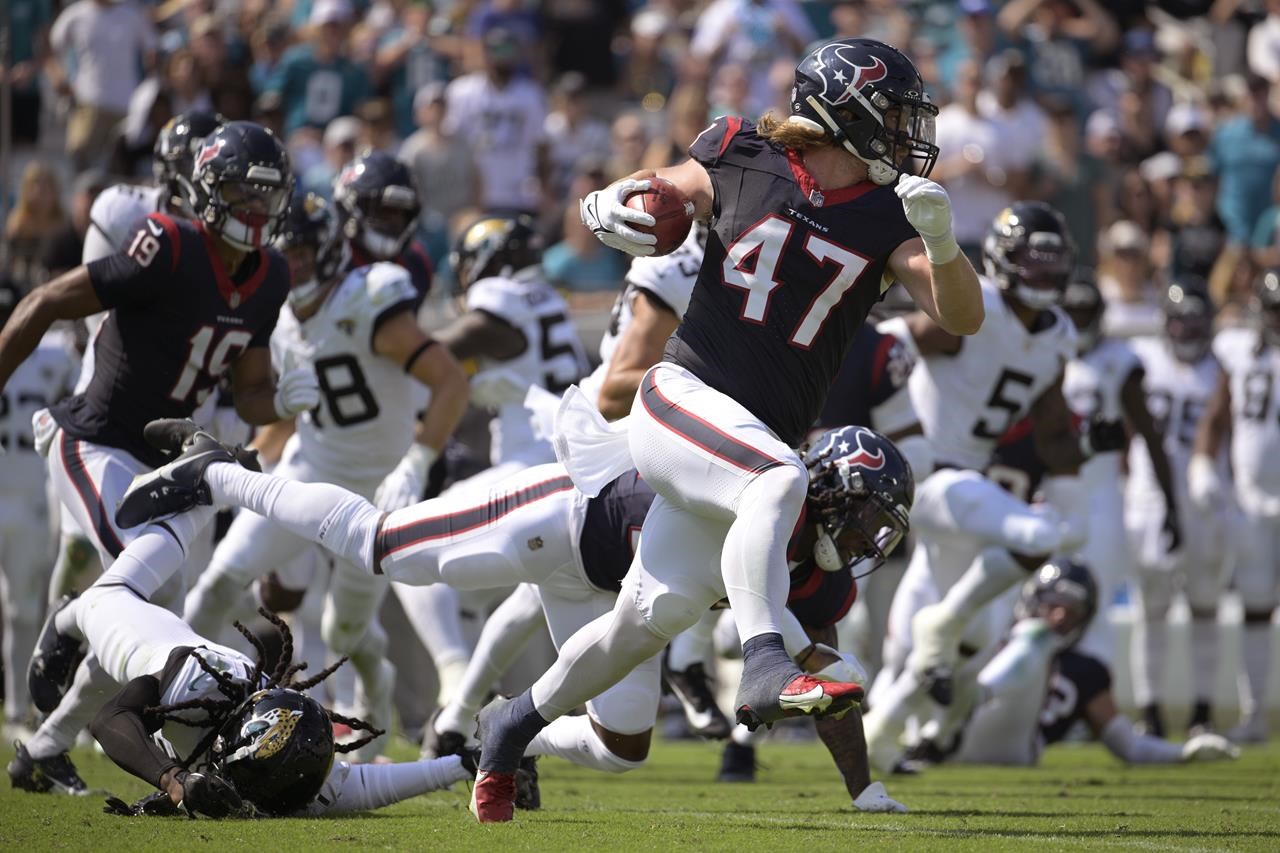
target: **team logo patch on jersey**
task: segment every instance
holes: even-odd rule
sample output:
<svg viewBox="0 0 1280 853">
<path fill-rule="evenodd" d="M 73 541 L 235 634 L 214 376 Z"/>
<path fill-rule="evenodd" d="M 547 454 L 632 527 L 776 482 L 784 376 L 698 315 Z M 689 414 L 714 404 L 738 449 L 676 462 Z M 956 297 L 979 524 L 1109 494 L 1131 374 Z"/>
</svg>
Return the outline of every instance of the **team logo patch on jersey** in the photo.
<svg viewBox="0 0 1280 853">
<path fill-rule="evenodd" d="M 539 536 L 535 536 L 527 541 L 528 548 L 532 551 L 540 550 L 544 545 L 544 540 Z"/>
</svg>

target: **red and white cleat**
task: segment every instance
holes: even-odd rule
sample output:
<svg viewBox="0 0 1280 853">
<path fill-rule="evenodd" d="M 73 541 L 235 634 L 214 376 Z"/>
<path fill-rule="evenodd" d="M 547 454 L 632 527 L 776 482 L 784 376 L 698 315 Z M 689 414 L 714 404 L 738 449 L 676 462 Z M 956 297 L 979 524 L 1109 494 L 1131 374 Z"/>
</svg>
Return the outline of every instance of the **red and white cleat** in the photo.
<svg viewBox="0 0 1280 853">
<path fill-rule="evenodd" d="M 516 775 L 480 770 L 477 774 L 471 797 L 470 810 L 480 823 L 509 822 L 513 820 L 516 795 Z"/>
<path fill-rule="evenodd" d="M 853 683 L 823 681 L 806 674 L 800 674 L 790 681 L 778 696 L 774 708 L 761 711 L 744 704 L 737 709 L 736 721 L 754 732 L 761 724 L 768 726 L 780 719 L 807 715 L 839 717 L 861 702 L 864 697 L 863 686 Z"/>
</svg>

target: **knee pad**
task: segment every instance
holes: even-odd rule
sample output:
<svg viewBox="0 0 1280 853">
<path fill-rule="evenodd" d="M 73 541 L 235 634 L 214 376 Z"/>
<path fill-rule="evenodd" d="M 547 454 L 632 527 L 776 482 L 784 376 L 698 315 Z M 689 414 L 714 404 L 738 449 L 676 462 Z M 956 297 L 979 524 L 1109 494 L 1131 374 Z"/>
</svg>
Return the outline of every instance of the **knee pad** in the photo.
<svg viewBox="0 0 1280 853">
<path fill-rule="evenodd" d="M 638 593 L 634 601 L 635 609 L 647 629 L 658 637 L 668 641 L 697 622 L 705 609 L 698 602 L 677 593 L 667 590 L 660 590 L 641 599 Z"/>
<path fill-rule="evenodd" d="M 321 623 L 321 638 L 328 648 L 339 655 L 351 655 L 361 650 L 361 641 L 369 631 L 370 625 L 366 622 L 358 622 L 338 613 L 338 609 L 331 600 L 326 604 Z"/>
<path fill-rule="evenodd" d="M 616 684 L 588 702 L 587 709 L 592 719 L 603 728 L 621 735 L 636 735 L 653 729 L 656 721 L 661 691 L 661 683 L 658 665 L 656 661 L 651 665 L 646 663 L 631 672 Z"/>
<path fill-rule="evenodd" d="M 749 481 L 738 496 L 735 509 L 739 512 L 749 503 L 764 501 L 781 506 L 795 506 L 799 511 L 808 493 L 809 477 L 804 467 L 797 462 L 793 464 L 784 464 L 768 469 Z"/>
</svg>

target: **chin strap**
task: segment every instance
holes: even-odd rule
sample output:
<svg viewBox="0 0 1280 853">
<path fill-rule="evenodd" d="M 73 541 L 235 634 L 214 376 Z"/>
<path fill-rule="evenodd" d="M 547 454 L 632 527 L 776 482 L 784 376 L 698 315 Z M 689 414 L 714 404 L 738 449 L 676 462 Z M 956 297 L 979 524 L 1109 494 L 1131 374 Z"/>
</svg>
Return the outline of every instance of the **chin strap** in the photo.
<svg viewBox="0 0 1280 853">
<path fill-rule="evenodd" d="M 830 535 L 821 524 L 816 525 L 817 533 L 817 540 L 814 546 L 814 558 L 816 563 L 824 572 L 837 572 L 844 568 L 845 564 L 840 555 L 839 551 Z"/>
</svg>

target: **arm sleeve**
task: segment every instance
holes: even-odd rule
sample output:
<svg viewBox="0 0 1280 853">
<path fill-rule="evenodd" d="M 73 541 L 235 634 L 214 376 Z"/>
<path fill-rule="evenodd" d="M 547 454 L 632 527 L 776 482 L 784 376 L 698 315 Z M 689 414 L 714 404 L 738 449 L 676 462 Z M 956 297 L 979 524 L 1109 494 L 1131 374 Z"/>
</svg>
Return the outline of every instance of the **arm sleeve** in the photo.
<svg viewBox="0 0 1280 853">
<path fill-rule="evenodd" d="M 1100 737 L 1105 746 L 1118 758 L 1131 764 L 1162 763 L 1177 763 L 1182 761 L 1182 747 L 1160 738 L 1135 732 L 1132 721 L 1122 715 L 1116 715 L 1103 730 Z"/>
<path fill-rule="evenodd" d="M 115 696 L 103 706 L 90 725 L 90 731 L 108 756 L 124 770 L 158 787 L 165 772 L 181 765 L 166 753 L 151 736 L 155 729 L 149 728 L 144 719 L 145 709 L 159 704 L 161 699 L 160 680 L 148 674 L 132 680 Z"/>
<path fill-rule="evenodd" d="M 161 298 L 173 284 L 173 274 L 177 271 L 180 254 L 180 237 L 176 223 L 164 214 L 150 214 L 132 233 L 124 250 L 92 262 L 88 266 L 91 283 L 103 307 L 109 309 L 124 305 L 138 305 L 150 303 Z"/>
<path fill-rule="evenodd" d="M 303 814 L 310 816 L 347 813 L 379 808 L 435 790 L 439 790 L 471 777 L 471 773 L 463 768 L 461 758 L 457 756 L 448 756 L 440 758 L 390 764 L 351 764 L 337 761 L 316 798 L 303 810 Z"/>
</svg>

